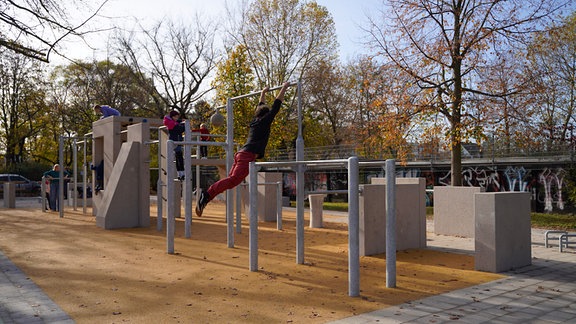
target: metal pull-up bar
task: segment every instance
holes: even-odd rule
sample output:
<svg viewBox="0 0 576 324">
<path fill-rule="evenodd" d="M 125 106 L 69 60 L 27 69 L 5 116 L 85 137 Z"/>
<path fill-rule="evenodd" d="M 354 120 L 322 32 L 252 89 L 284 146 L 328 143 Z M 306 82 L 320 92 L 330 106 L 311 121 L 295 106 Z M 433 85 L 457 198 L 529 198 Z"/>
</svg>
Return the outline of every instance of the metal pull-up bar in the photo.
<svg viewBox="0 0 576 324">
<path fill-rule="evenodd" d="M 254 96 L 260 95 L 262 91 L 261 89 L 260 91 L 256 91 L 246 94 L 230 98 L 228 99 L 231 100 L 236 100 Z M 268 91 L 272 91 L 280 89 L 284 86 L 283 85 L 279 85 L 279 86 L 272 87 L 268 89 Z M 299 84 L 296 82 L 287 82 L 289 83 L 289 87 L 293 86 L 297 86 Z"/>
</svg>

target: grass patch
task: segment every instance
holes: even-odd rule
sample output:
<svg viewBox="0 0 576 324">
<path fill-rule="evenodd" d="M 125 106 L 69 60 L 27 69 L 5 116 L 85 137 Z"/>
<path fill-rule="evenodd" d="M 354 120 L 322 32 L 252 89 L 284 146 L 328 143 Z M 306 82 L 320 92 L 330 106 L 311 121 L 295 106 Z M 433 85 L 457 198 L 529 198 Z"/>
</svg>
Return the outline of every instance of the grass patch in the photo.
<svg viewBox="0 0 576 324">
<path fill-rule="evenodd" d="M 338 211 L 348 212 L 348 203 L 344 202 L 324 202 L 323 204 L 323 208 L 327 210 Z"/>
<path fill-rule="evenodd" d="M 571 214 L 540 213 L 531 213 L 531 223 L 532 227 L 548 229 L 572 231 L 576 230 L 576 216 Z"/>
</svg>

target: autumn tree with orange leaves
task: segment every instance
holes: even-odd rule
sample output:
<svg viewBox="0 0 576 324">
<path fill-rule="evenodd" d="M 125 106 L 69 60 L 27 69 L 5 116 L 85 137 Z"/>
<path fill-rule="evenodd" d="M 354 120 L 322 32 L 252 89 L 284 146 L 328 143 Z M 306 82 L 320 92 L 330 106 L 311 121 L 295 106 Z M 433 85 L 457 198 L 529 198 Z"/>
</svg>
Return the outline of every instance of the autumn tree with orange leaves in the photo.
<svg viewBox="0 0 576 324">
<path fill-rule="evenodd" d="M 503 97 L 515 93 L 516 89 L 510 89 L 506 92 L 493 91 L 480 86 L 484 74 L 492 72 L 491 60 L 504 52 L 513 51 L 525 42 L 527 37 L 550 26 L 550 22 L 556 19 L 571 2 L 566 0 L 513 0 L 507 1 L 485 0 L 432 1 L 400 0 L 387 0 L 378 17 L 372 17 L 368 30 L 371 36 L 370 44 L 379 59 L 383 60 L 383 64 L 395 66 L 412 79 L 414 85 L 423 94 L 417 107 L 425 107 L 422 113 L 441 125 L 451 152 L 451 185 L 462 186 L 462 143 L 468 139 L 482 136 L 482 124 L 479 120 L 472 96 Z"/>
</svg>

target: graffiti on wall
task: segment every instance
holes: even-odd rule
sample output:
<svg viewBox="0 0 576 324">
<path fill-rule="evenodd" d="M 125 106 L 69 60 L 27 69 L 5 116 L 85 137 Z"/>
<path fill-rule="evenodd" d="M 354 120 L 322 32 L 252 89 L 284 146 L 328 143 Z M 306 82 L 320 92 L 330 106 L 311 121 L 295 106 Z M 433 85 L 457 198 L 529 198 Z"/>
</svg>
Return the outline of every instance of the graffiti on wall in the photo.
<svg viewBox="0 0 576 324">
<path fill-rule="evenodd" d="M 544 197 L 544 210 L 548 212 L 554 210 L 554 204 L 560 210 L 565 210 L 565 205 L 562 192 L 564 187 L 563 185 L 565 176 L 568 172 L 560 168 L 555 171 L 550 169 L 546 169 L 539 174 L 539 182 L 543 185 L 545 194 Z"/>
<path fill-rule="evenodd" d="M 533 202 L 541 206 L 541 209 L 546 212 L 550 212 L 554 210 L 564 210 L 566 206 L 563 196 L 564 183 L 567 171 L 562 168 L 546 168 L 538 170 L 528 170 L 522 166 L 509 166 L 502 170 L 497 170 L 487 167 L 471 167 L 463 169 L 462 173 L 463 185 L 480 187 L 484 188 L 486 192 L 531 192 Z M 439 172 L 435 175 L 437 180 L 436 185 L 450 185 L 451 171 L 446 172 Z"/>
<path fill-rule="evenodd" d="M 502 168 L 476 166 L 472 167 L 465 167 L 462 172 L 463 186 L 483 187 L 486 192 L 531 192 L 532 207 L 533 211 L 551 212 L 555 210 L 561 211 L 567 209 L 565 187 L 565 179 L 568 173 L 563 167 L 553 168 L 536 168 L 532 169 L 521 166 L 509 166 Z M 334 170 L 323 175 L 307 173 L 305 177 L 306 190 L 335 190 L 347 188 L 347 174 L 343 172 L 335 172 Z M 446 186 L 451 184 L 451 171 L 438 169 L 432 170 L 424 168 L 398 168 L 396 177 L 420 177 L 426 179 L 426 188 L 431 189 L 435 186 Z M 295 196 L 295 174 L 290 172 L 284 174 L 284 194 L 293 197 Z M 365 172 L 365 183 L 369 183 L 371 177 L 382 177 L 384 173 L 380 172 Z M 433 196 L 431 192 L 427 192 L 427 199 L 432 203 Z"/>
</svg>

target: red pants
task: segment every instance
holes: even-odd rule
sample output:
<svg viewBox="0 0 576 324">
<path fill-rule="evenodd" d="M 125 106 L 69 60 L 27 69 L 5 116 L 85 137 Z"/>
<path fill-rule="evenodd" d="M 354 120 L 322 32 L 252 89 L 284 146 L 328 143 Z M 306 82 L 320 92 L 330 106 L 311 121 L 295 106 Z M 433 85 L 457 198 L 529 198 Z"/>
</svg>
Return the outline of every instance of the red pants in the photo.
<svg viewBox="0 0 576 324">
<path fill-rule="evenodd" d="M 232 167 L 227 177 L 218 181 L 209 187 L 207 191 L 211 200 L 219 194 L 223 192 L 228 189 L 232 189 L 241 183 L 246 177 L 249 173 L 249 163 L 256 160 L 256 154 L 246 151 L 238 151 L 234 156 L 234 162 Z"/>
</svg>

